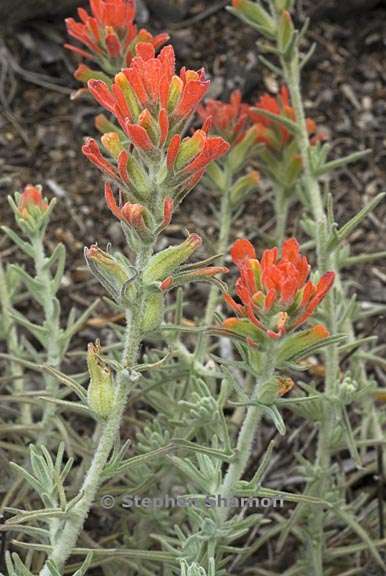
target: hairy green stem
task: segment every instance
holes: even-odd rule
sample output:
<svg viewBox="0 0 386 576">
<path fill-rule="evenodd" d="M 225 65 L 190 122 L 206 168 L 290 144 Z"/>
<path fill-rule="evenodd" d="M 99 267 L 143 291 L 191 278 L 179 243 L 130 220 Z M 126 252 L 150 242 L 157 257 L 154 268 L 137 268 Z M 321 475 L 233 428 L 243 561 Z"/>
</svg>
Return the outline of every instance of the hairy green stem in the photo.
<svg viewBox="0 0 386 576">
<path fill-rule="evenodd" d="M 277 245 L 281 246 L 285 238 L 287 225 L 288 216 L 289 208 L 289 200 L 287 196 L 286 191 L 282 186 L 276 185 L 274 192 L 276 225 L 275 230 L 275 238 Z"/>
<path fill-rule="evenodd" d="M 261 374 L 257 380 L 251 398 L 251 404 L 248 408 L 237 440 L 236 451 L 236 456 L 229 466 L 218 494 L 223 498 L 230 498 L 235 495 L 235 488 L 237 483 L 242 477 L 247 467 L 252 451 L 257 426 L 262 414 L 262 408 L 257 403 L 262 386 L 273 377 L 275 366 L 275 362 L 274 355 L 267 351 L 266 358 L 266 364 L 262 369 Z M 229 506 L 219 507 L 218 514 L 221 521 L 225 522 L 230 511 Z"/>
<path fill-rule="evenodd" d="M 113 409 L 106 421 L 98 442 L 91 465 L 84 479 L 80 492 L 82 496 L 71 512 L 69 517 L 65 522 L 57 536 L 50 557 L 61 570 L 76 544 L 77 540 L 94 501 L 101 482 L 102 474 L 116 439 L 119 434 L 120 427 L 128 396 L 131 389 L 131 382 L 129 369 L 135 364 L 142 337 L 141 326 L 144 310 L 144 298 L 142 292 L 137 303 L 127 314 L 127 323 L 125 345 L 121 363 L 123 367 L 117 377 L 117 387 Z M 137 259 L 137 268 L 142 269 L 152 251 L 152 247 L 147 247 L 142 250 Z M 39 576 L 52 576 L 46 563 Z"/>
<path fill-rule="evenodd" d="M 300 87 L 300 77 L 299 54 L 296 49 L 290 62 L 282 61 L 282 66 L 289 89 L 299 129 L 298 142 L 303 164 L 304 176 L 304 183 L 316 226 L 315 235 L 319 269 L 322 274 L 327 270 L 336 271 L 335 254 L 328 251 L 327 247 L 328 233 L 329 235 L 327 216 L 324 209 L 320 187 L 317 177 L 313 175 L 310 160 L 310 144 Z M 336 411 L 332 405 L 326 413 L 320 428 L 318 440 L 317 463 L 320 470 L 320 475 L 318 491 L 322 495 L 326 494 L 329 484 L 329 471 L 331 460 L 330 438 L 337 416 Z M 323 576 L 324 527 L 325 519 L 325 513 L 322 507 L 318 507 L 310 516 L 310 537 L 308 541 L 308 553 L 314 576 Z M 339 364 L 339 357 L 337 345 L 333 345 L 326 350 L 326 367 L 325 392 L 327 396 L 334 395 L 338 387 Z M 330 291 L 326 298 L 327 320 L 329 330 L 332 335 L 337 334 L 337 326 L 336 305 L 334 292 Z"/>
<path fill-rule="evenodd" d="M 20 348 L 18 340 L 16 325 L 10 314 L 11 298 L 9 293 L 5 271 L 0 258 L 0 305 L 2 318 L 2 322 L 7 349 L 10 355 L 17 357 L 20 355 Z M 12 384 L 15 392 L 21 395 L 24 391 L 24 373 L 22 364 L 9 360 L 9 373 L 12 379 Z M 32 423 L 31 409 L 30 405 L 26 403 L 21 403 L 21 424 L 28 425 Z"/>
<path fill-rule="evenodd" d="M 45 325 L 49 332 L 46 348 L 46 361 L 48 365 L 55 368 L 59 368 L 62 360 L 62 356 L 60 348 L 60 320 L 59 315 L 55 309 L 56 295 L 52 289 L 52 280 L 51 275 L 47 266 L 47 260 L 44 247 L 42 234 L 32 238 L 31 244 L 33 248 L 36 279 L 42 284 L 42 303 L 45 320 Z M 42 444 L 48 433 L 51 428 L 52 420 L 56 412 L 56 408 L 54 404 L 50 403 L 46 403 L 43 414 L 42 421 L 43 430 L 37 440 L 37 444 Z M 57 397 L 58 389 L 58 383 L 55 377 L 45 374 L 46 391 L 53 397 Z"/>
</svg>

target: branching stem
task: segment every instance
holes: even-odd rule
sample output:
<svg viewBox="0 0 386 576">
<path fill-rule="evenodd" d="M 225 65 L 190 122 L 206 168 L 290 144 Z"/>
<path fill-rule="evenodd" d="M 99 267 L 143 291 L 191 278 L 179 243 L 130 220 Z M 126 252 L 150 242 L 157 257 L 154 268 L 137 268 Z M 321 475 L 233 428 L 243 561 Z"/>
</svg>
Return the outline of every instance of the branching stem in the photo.
<svg viewBox="0 0 386 576">
<path fill-rule="evenodd" d="M 251 398 L 251 404 L 247 410 L 246 415 L 239 433 L 236 449 L 236 458 L 229 466 L 222 484 L 219 490 L 219 495 L 223 498 L 230 498 L 235 495 L 235 488 L 237 483 L 242 477 L 248 465 L 254 442 L 257 426 L 262 415 L 262 407 L 257 403 L 262 386 L 271 379 L 274 373 L 275 367 L 274 355 L 267 352 L 266 357 L 266 365 L 262 367 L 261 374 L 257 380 Z M 227 518 L 230 508 L 226 506 L 219 508 L 219 517 L 224 522 Z"/>
<path fill-rule="evenodd" d="M 61 530 L 57 535 L 57 539 L 49 558 L 54 561 L 61 570 L 76 544 L 77 540 L 94 501 L 99 487 L 101 483 L 102 473 L 119 432 L 122 419 L 132 382 L 130 378 L 130 368 L 135 364 L 137 357 L 142 337 L 141 330 L 141 325 L 144 309 L 144 299 L 141 294 L 136 306 L 128 312 L 125 345 L 122 357 L 122 369 L 117 376 L 117 385 L 115 400 L 112 412 L 107 419 L 101 432 L 91 465 L 85 477 L 80 491 L 82 497 L 72 510 L 70 516 L 65 522 Z M 138 256 L 136 266 L 140 269 L 144 266 L 152 251 L 152 247 L 145 247 Z M 39 576 L 52 576 L 46 563 Z"/>
</svg>

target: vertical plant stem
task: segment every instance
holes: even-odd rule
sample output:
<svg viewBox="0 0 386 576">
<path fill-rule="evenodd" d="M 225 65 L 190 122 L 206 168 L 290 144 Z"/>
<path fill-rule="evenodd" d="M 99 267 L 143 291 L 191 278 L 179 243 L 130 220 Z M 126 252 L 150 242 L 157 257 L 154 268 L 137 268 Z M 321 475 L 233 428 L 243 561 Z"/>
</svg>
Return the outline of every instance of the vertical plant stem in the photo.
<svg viewBox="0 0 386 576">
<path fill-rule="evenodd" d="M 60 326 L 59 309 L 55 309 L 56 302 L 59 307 L 55 292 L 53 293 L 51 285 L 51 275 L 47 265 L 47 260 L 44 248 L 43 237 L 39 234 L 33 238 L 31 242 L 34 252 L 34 262 L 36 274 L 36 279 L 42 284 L 42 304 L 44 312 L 45 324 L 49 332 L 46 348 L 46 362 L 51 366 L 55 368 L 59 368 L 62 360 L 60 346 Z M 43 413 L 42 422 L 43 429 L 37 440 L 38 445 L 43 443 L 51 428 L 52 420 L 56 412 L 55 404 L 51 403 L 46 403 Z M 46 390 L 51 396 L 56 397 L 58 392 L 58 383 L 55 377 L 46 374 L 44 377 L 46 386 Z"/>
<path fill-rule="evenodd" d="M 299 133 L 297 137 L 303 164 L 305 186 L 316 226 L 315 235 L 319 269 L 322 274 L 328 270 L 336 271 L 335 255 L 327 250 L 327 243 L 329 231 L 327 217 L 324 209 L 320 187 L 317 179 L 312 172 L 310 160 L 310 145 L 300 88 L 299 52 L 296 50 L 290 62 L 282 61 L 282 66 L 289 89 L 299 129 Z M 329 483 L 329 470 L 331 462 L 331 453 L 330 440 L 336 417 L 336 411 L 331 404 L 325 415 L 320 428 L 318 440 L 317 462 L 316 463 L 320 470 L 318 490 L 321 495 L 326 494 Z M 310 537 L 308 541 L 308 553 L 314 576 L 323 576 L 324 527 L 325 513 L 321 506 L 311 513 L 310 528 Z M 339 364 L 339 357 L 337 345 L 333 345 L 326 350 L 326 367 L 325 390 L 326 396 L 334 395 L 338 386 Z M 337 331 L 336 305 L 334 291 L 330 291 L 326 298 L 327 322 L 330 333 L 334 335 Z"/>
<path fill-rule="evenodd" d="M 280 246 L 283 242 L 285 238 L 287 225 L 289 206 L 289 200 L 286 194 L 286 190 L 280 185 L 276 185 L 274 192 L 275 204 L 275 216 L 276 220 L 275 237 L 276 243 Z"/>
<path fill-rule="evenodd" d="M 117 377 L 117 387 L 113 409 L 106 421 L 98 442 L 91 465 L 84 479 L 80 492 L 82 496 L 71 512 L 70 516 L 57 535 L 57 541 L 54 545 L 49 558 L 54 561 L 61 570 L 75 545 L 94 500 L 101 482 L 102 473 L 119 432 L 120 426 L 131 386 L 130 374 L 129 370 L 135 363 L 142 338 L 141 326 L 144 310 L 144 298 L 142 292 L 136 304 L 127 315 L 127 321 L 125 345 L 121 363 L 123 367 Z M 152 247 L 145 247 L 138 256 L 136 265 L 138 269 L 142 269 L 152 251 Z M 52 576 L 46 563 L 39 576 Z"/>
<path fill-rule="evenodd" d="M 15 323 L 10 315 L 10 311 L 11 301 L 8 289 L 5 271 L 0 258 L 0 304 L 4 334 L 9 354 L 16 357 L 20 355 L 20 349 L 18 340 L 17 331 Z M 21 395 L 24 391 L 24 371 L 22 365 L 10 359 L 9 364 L 9 372 L 12 379 L 12 384 L 15 392 Z M 30 404 L 22 403 L 21 408 L 21 423 L 28 426 L 32 421 Z"/>
<path fill-rule="evenodd" d="M 231 462 L 219 491 L 219 495 L 223 498 L 231 498 L 235 493 L 235 487 L 237 483 L 242 477 L 247 467 L 251 454 L 257 426 L 262 414 L 262 408 L 257 403 L 262 385 L 271 379 L 274 373 L 275 367 L 274 355 L 267 352 L 266 357 L 266 364 L 262 369 L 261 374 L 255 383 L 255 387 L 251 397 L 251 404 L 248 408 L 237 440 L 235 460 Z M 220 519 L 225 522 L 230 510 L 226 505 L 218 509 Z"/>
<path fill-rule="evenodd" d="M 221 191 L 220 226 L 218 242 L 215 251 L 221 255 L 218 260 L 217 265 L 222 266 L 224 263 L 225 257 L 225 253 L 228 249 L 232 219 L 230 200 L 231 177 L 228 173 L 227 178 L 227 183 L 224 190 Z M 219 296 L 217 287 L 212 285 L 210 290 L 204 317 L 204 325 L 209 326 L 212 324 L 218 303 Z M 200 340 L 196 352 L 196 362 L 202 362 L 204 356 L 207 349 L 209 339 L 207 335 L 203 335 Z"/>
</svg>

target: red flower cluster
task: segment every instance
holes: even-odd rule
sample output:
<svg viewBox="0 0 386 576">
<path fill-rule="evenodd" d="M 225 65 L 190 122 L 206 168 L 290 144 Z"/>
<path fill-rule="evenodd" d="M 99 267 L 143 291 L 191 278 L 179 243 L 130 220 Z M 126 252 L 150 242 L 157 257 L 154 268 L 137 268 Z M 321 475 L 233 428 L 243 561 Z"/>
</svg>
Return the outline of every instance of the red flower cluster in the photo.
<svg viewBox="0 0 386 576">
<path fill-rule="evenodd" d="M 91 16 L 82 8 L 78 8 L 80 23 L 71 18 L 66 19 L 68 34 L 84 45 L 89 51 L 66 43 L 67 48 L 90 60 L 97 61 L 104 70 L 109 73 L 120 70 L 124 66 L 129 65 L 135 52 L 135 48 L 138 43 L 147 43 L 157 49 L 168 40 L 169 36 L 165 33 L 154 36 L 145 29 L 138 30 L 134 22 L 136 13 L 135 0 L 90 0 Z M 74 74 L 79 80 L 86 81 L 92 71 L 82 64 Z"/>
<path fill-rule="evenodd" d="M 19 215 L 22 219 L 27 219 L 32 216 L 37 215 L 42 215 L 48 210 L 48 206 L 47 202 L 43 199 L 42 194 L 42 190 L 41 186 L 35 186 L 30 184 L 25 187 L 23 192 L 20 196 L 18 200 L 17 207 Z"/>
<path fill-rule="evenodd" d="M 210 127 L 213 132 L 222 136 L 232 145 L 232 150 L 227 159 L 233 173 L 239 172 L 249 158 L 256 154 L 259 158 L 261 167 L 270 177 L 285 188 L 292 189 L 302 170 L 302 161 L 297 143 L 290 129 L 280 119 L 285 118 L 296 124 L 296 116 L 293 108 L 290 104 L 288 88 L 283 85 L 277 98 L 264 93 L 253 108 L 242 102 L 240 91 L 236 90 L 231 95 L 229 102 L 210 100 L 198 109 L 200 115 Z M 310 135 L 312 145 L 325 138 L 322 134 L 316 134 L 316 123 L 311 119 L 307 119 L 307 125 Z M 216 171 L 213 171 L 213 181 L 217 178 Z M 264 113 L 268 112 L 269 116 Z"/>
<path fill-rule="evenodd" d="M 122 128 L 132 140 L 134 144 L 146 152 L 164 144 L 172 130 L 176 131 L 197 107 L 200 101 L 208 90 L 209 85 L 203 70 L 197 71 L 182 69 L 178 77 L 175 73 L 175 57 L 173 47 L 169 45 L 162 49 L 160 53 L 156 58 L 154 48 L 149 44 L 141 43 L 136 46 L 136 55 L 129 66 L 116 75 L 111 88 L 104 82 L 99 80 L 91 80 L 88 85 L 91 92 L 97 101 L 115 116 Z"/>
<path fill-rule="evenodd" d="M 284 125 L 258 112 L 259 109 L 275 115 L 284 117 L 296 123 L 296 117 L 294 109 L 290 104 L 288 88 L 283 85 L 279 94 L 276 98 L 267 94 L 262 95 L 254 107 L 249 107 L 249 116 L 256 127 L 256 133 L 257 141 L 266 145 L 274 150 L 280 151 L 284 147 L 293 140 L 293 136 Z M 315 135 L 317 128 L 316 124 L 312 118 L 306 118 L 307 126 L 310 135 Z M 312 139 L 315 142 L 324 136 L 317 136 Z"/>
<path fill-rule="evenodd" d="M 296 123 L 296 117 L 294 109 L 290 104 L 289 93 L 287 86 L 282 86 L 279 94 L 276 98 L 268 94 L 263 94 L 254 107 L 242 102 L 240 90 L 236 90 L 232 93 L 229 102 L 224 102 L 217 100 L 208 100 L 198 111 L 202 119 L 210 123 L 212 129 L 233 144 L 239 142 L 248 130 L 251 122 L 254 126 L 255 141 L 264 144 L 275 150 L 280 150 L 293 140 L 293 136 L 284 125 L 262 114 L 259 110 L 266 111 L 276 116 L 282 116 Z M 306 118 L 307 126 L 310 135 L 315 135 L 317 127 L 313 119 Z M 322 135 L 313 136 L 312 142 L 314 143 L 325 137 Z"/>
<path fill-rule="evenodd" d="M 289 239 L 283 244 L 281 258 L 276 247 L 264 251 L 261 260 L 256 259 L 256 251 L 250 242 L 246 240 L 237 240 L 231 250 L 232 259 L 238 268 L 240 275 L 236 284 L 236 293 L 242 304 L 237 303 L 230 295 L 225 295 L 226 302 L 236 314 L 238 318 L 230 318 L 224 321 L 224 327 L 232 331 L 242 334 L 243 332 L 253 340 L 259 341 L 266 336 L 276 339 L 302 325 L 311 315 L 330 289 L 334 281 L 335 274 L 331 271 L 324 274 L 316 285 L 309 280 L 310 267 L 306 257 L 301 255 L 299 251 L 299 245 L 296 239 Z M 324 336 L 329 335 L 324 327 L 319 327 L 320 331 L 324 331 Z"/>
<path fill-rule="evenodd" d="M 232 144 L 239 142 L 243 137 L 245 133 L 248 120 L 248 116 L 249 106 L 242 102 L 242 96 L 240 90 L 234 90 L 231 95 L 229 102 L 223 102 L 218 100 L 208 99 L 205 104 L 199 107 L 198 112 L 203 121 L 210 122 L 213 130 L 225 139 Z"/>
<path fill-rule="evenodd" d="M 95 140 L 89 138 L 83 148 L 84 154 L 108 176 L 117 181 L 126 193 L 129 201 L 139 199 L 144 202 L 155 193 L 154 186 L 147 172 L 158 173 L 158 189 L 163 199 L 173 193 L 173 198 L 178 201 L 200 180 L 208 164 L 227 152 L 229 144 L 220 137 L 207 135 L 207 125 L 189 137 L 182 138 L 180 133 L 188 119 L 196 109 L 207 90 L 209 83 L 205 78 L 204 72 L 182 69 L 177 76 L 175 70 L 175 56 L 172 46 L 165 46 L 157 57 L 151 44 L 139 43 L 136 48 L 136 55 L 129 66 L 117 74 L 111 87 L 101 80 L 90 80 L 88 84 L 91 93 L 99 103 L 115 116 L 123 132 L 112 132 L 102 135 L 102 143 L 115 162 L 107 160 L 102 154 Z"/>
</svg>

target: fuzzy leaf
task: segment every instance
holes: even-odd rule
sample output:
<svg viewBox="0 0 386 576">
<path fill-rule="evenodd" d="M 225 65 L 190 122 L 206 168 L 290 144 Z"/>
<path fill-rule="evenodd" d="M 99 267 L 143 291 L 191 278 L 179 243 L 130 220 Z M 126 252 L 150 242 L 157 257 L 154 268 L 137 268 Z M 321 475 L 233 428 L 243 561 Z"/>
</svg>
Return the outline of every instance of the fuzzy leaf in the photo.
<svg viewBox="0 0 386 576">
<path fill-rule="evenodd" d="M 83 404 L 63 400 L 56 398 L 45 396 L 41 396 L 39 399 L 42 401 L 50 403 L 54 405 L 58 406 L 58 408 L 62 408 L 64 410 L 68 410 L 73 412 L 80 413 L 84 415 L 93 417 L 93 411 L 87 406 Z"/>
<path fill-rule="evenodd" d="M 8 573 L 8 576 L 34 576 L 25 566 L 16 553 L 12 553 L 6 552 L 6 565 Z"/>
<path fill-rule="evenodd" d="M 41 365 L 40 367 L 42 371 L 47 373 L 56 378 L 60 382 L 65 385 L 80 398 L 81 401 L 85 403 L 87 398 L 87 391 L 71 376 L 67 375 L 53 367 L 48 365 Z"/>
<path fill-rule="evenodd" d="M 12 264 L 9 269 L 24 282 L 30 292 L 41 304 L 44 300 L 44 296 L 42 294 L 42 287 L 43 287 L 42 283 L 31 276 L 22 268 L 18 265 Z"/>
<path fill-rule="evenodd" d="M 5 226 L 0 227 L 16 245 L 26 254 L 33 259 L 34 253 L 33 249 L 31 245 L 20 238 L 17 233 L 16 233 L 11 229 Z"/>
<path fill-rule="evenodd" d="M 359 524 L 355 518 L 350 512 L 343 510 L 338 506 L 333 506 L 332 511 L 352 529 L 366 545 L 370 553 L 374 559 L 377 564 L 382 568 L 382 570 L 386 571 L 386 566 L 375 545 L 372 539 L 365 529 Z"/>
<path fill-rule="evenodd" d="M 11 316 L 14 320 L 22 326 L 26 328 L 45 348 L 46 346 L 49 335 L 47 328 L 40 326 L 29 321 L 24 315 L 20 313 L 16 310 L 12 308 Z"/>
<path fill-rule="evenodd" d="M 315 175 L 318 176 L 328 173 L 352 163 L 353 163 L 369 155 L 372 151 L 371 149 L 367 149 L 363 151 L 358 151 L 351 154 L 345 157 L 334 160 L 329 162 L 323 163 L 320 167 L 315 170 Z"/>
<path fill-rule="evenodd" d="M 300 340 L 296 340 L 297 334 L 290 336 L 283 344 L 280 350 L 278 358 L 279 362 L 290 362 L 297 361 L 303 358 L 308 357 L 324 348 L 340 342 L 345 339 L 345 335 L 336 335 L 327 337 L 313 344 L 309 345 L 299 346 Z"/>
<path fill-rule="evenodd" d="M 330 251 L 334 250 L 338 245 L 352 233 L 367 216 L 368 214 L 372 212 L 385 197 L 386 193 L 383 192 L 379 194 L 361 210 L 350 220 L 344 225 L 336 231 L 336 232 L 330 239 L 328 243 L 327 250 Z"/>
<path fill-rule="evenodd" d="M 262 108 L 254 107 L 252 111 L 271 120 L 275 123 L 283 126 L 289 130 L 293 134 L 299 134 L 299 126 L 289 118 L 283 115 L 276 114 Z"/>
</svg>

